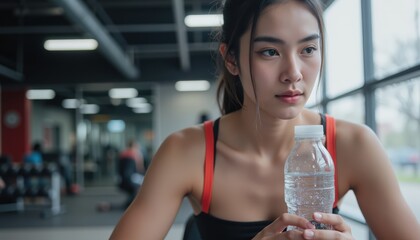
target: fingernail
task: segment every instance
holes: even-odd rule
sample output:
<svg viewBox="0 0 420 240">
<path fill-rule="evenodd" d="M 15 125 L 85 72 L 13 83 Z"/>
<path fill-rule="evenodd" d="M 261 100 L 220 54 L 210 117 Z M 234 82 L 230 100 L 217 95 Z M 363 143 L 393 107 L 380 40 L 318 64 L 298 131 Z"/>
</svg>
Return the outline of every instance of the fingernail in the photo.
<svg viewBox="0 0 420 240">
<path fill-rule="evenodd" d="M 304 230 L 304 238 L 307 239 L 312 239 L 314 236 L 314 232 L 310 230 Z"/>
<path fill-rule="evenodd" d="M 322 214 L 318 213 L 314 213 L 314 217 L 316 221 L 317 219 L 317 221 L 322 219 Z"/>
</svg>

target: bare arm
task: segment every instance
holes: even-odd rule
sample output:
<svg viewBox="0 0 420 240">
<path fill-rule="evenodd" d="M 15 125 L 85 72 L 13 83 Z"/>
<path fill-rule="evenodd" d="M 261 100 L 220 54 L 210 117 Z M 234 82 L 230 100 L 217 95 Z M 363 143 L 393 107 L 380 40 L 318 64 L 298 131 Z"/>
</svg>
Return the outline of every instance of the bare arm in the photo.
<svg viewBox="0 0 420 240">
<path fill-rule="evenodd" d="M 203 157 L 204 155 L 204 140 L 198 141 L 185 132 L 174 134 L 166 139 L 155 156 L 150 167 L 147 172 L 142 186 L 136 198 L 124 214 L 111 235 L 110 240 L 117 240 L 144 239 L 146 240 L 163 239 L 171 226 L 184 196 L 190 192 L 192 183 L 195 179 L 192 175 L 196 169 L 193 170 L 195 164 L 189 164 L 193 159 L 193 152 L 200 152 L 200 146 L 202 141 Z M 190 143 L 195 140 L 197 147 Z M 198 148 L 199 150 L 188 150 Z M 201 135 L 196 133 L 193 135 Z"/>
<path fill-rule="evenodd" d="M 345 123 L 341 123 L 342 126 L 340 132 L 337 132 L 337 147 L 339 160 L 344 162 L 340 175 L 348 176 L 350 186 L 354 191 L 359 204 L 368 224 L 378 239 L 389 239 L 414 240 L 419 238 L 420 234 L 420 226 L 414 215 L 405 201 L 400 191 L 398 183 L 386 154 L 375 134 L 368 128 Z"/>
</svg>

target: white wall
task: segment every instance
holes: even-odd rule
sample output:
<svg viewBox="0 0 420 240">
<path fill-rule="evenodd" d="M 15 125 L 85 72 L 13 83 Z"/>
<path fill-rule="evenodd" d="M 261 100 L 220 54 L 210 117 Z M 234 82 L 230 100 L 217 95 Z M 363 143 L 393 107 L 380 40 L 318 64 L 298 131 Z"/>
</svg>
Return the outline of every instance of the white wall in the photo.
<svg viewBox="0 0 420 240">
<path fill-rule="evenodd" d="M 159 146 L 168 135 L 174 132 L 190 126 L 198 124 L 200 114 L 203 112 L 208 112 L 210 119 L 215 119 L 220 116 L 220 113 L 217 105 L 216 96 L 217 84 L 213 82 L 210 89 L 205 92 L 179 92 L 175 90 L 174 83 L 162 84 L 156 86 L 155 93 L 154 124 L 155 137 L 154 146 L 153 145 L 155 152 Z"/>
<path fill-rule="evenodd" d="M 59 126 L 60 130 L 60 144 L 59 149 L 65 151 L 70 151 L 71 145 L 71 136 L 73 136 L 75 131 L 73 122 L 74 116 L 71 112 L 63 109 L 57 108 L 46 107 L 40 102 L 32 101 L 31 116 L 31 138 L 31 144 L 36 141 L 42 141 L 43 137 L 43 130 L 45 126 Z"/>
</svg>

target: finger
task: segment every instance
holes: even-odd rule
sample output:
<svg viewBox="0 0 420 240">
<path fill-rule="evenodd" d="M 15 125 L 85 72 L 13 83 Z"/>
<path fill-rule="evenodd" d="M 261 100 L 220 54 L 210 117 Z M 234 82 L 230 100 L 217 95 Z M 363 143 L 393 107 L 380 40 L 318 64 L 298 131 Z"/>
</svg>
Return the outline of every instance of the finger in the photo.
<svg viewBox="0 0 420 240">
<path fill-rule="evenodd" d="M 285 213 L 278 217 L 272 224 L 268 225 L 266 230 L 272 233 L 276 233 L 281 232 L 288 226 L 295 226 L 304 229 L 314 229 L 314 227 L 307 219 L 291 214 Z"/>
<path fill-rule="evenodd" d="M 313 239 L 348 239 L 346 238 L 345 238 L 345 234 L 338 231 L 330 230 L 321 230 L 305 229 L 302 235 L 304 239 L 308 240 Z"/>
<path fill-rule="evenodd" d="M 335 230 L 343 232 L 346 231 L 350 231 L 350 227 L 346 224 L 342 217 L 336 214 L 331 214 L 315 212 L 313 215 L 314 220 L 317 222 L 325 224 L 331 225 Z"/>
<path fill-rule="evenodd" d="M 284 240 L 288 239 L 287 240 L 291 239 L 296 240 L 305 240 L 304 235 L 303 237 L 303 232 L 295 230 L 291 230 L 293 231 L 281 232 L 277 233 L 271 236 L 269 239 Z"/>
</svg>

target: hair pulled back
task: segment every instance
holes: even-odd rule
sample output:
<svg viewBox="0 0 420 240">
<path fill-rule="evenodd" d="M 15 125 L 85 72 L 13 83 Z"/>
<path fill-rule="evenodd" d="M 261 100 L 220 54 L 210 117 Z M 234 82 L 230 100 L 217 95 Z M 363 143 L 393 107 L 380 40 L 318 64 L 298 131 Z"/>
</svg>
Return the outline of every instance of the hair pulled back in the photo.
<svg viewBox="0 0 420 240">
<path fill-rule="evenodd" d="M 231 74 L 224 64 L 227 56 L 233 58 L 239 67 L 240 39 L 249 28 L 251 29 L 250 54 L 250 65 L 252 64 L 251 54 L 253 46 L 252 41 L 255 35 L 255 27 L 262 11 L 267 7 L 275 3 L 284 3 L 290 1 L 297 1 L 304 4 L 317 20 L 320 29 L 321 41 L 321 50 L 324 51 L 324 30 L 322 16 L 322 7 L 318 0 L 226 0 L 223 6 L 223 17 L 224 23 L 220 31 L 215 35 L 220 44 L 226 44 L 226 56 L 223 56 L 218 52 L 217 62 L 218 72 L 218 78 L 219 84 L 217 90 L 217 96 L 219 108 L 222 114 L 227 114 L 238 110 L 242 108 L 244 95 L 243 87 L 241 82 L 239 76 Z M 252 68 L 250 67 L 251 78 L 253 86 L 255 91 L 255 82 L 252 76 Z M 322 72 L 323 58 L 324 54 L 322 54 L 321 72 Z M 255 97 L 258 103 L 258 96 Z"/>
</svg>

